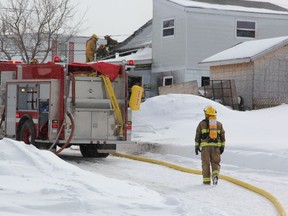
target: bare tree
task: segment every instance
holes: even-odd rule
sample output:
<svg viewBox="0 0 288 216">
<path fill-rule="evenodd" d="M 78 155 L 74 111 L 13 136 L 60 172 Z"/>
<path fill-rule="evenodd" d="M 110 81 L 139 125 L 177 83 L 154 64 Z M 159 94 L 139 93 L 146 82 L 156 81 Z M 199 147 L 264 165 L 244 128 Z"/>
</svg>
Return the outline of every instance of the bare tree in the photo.
<svg viewBox="0 0 288 216">
<path fill-rule="evenodd" d="M 52 48 L 52 41 L 56 41 L 60 40 L 62 43 L 68 40 L 79 31 L 82 21 L 79 17 L 77 22 L 73 21 L 76 11 L 76 5 L 72 5 L 72 0 L 9 0 L 6 5 L 2 5 L 2 13 L 0 13 L 0 51 L 9 59 L 16 55 L 20 55 L 24 62 L 28 62 L 35 57 L 40 58 L 43 63 L 47 58 Z"/>
</svg>

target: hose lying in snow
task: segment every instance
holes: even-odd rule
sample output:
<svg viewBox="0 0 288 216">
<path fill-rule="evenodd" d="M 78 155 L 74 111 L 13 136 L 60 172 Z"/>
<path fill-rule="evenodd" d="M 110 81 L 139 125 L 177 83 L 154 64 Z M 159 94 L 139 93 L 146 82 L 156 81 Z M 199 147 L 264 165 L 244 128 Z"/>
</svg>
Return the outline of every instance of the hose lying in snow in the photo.
<svg viewBox="0 0 288 216">
<path fill-rule="evenodd" d="M 287 216 L 287 214 L 281 204 L 277 199 L 276 197 L 262 189 L 259 188 L 252 185 L 239 180 L 228 176 L 223 175 L 219 175 L 220 178 L 242 187 L 259 194 L 268 199 L 274 205 L 278 212 L 280 216 Z M 168 167 L 177 170 L 188 173 L 196 174 L 200 175 L 203 173 L 199 170 L 196 170 L 169 163 L 149 158 L 142 157 L 124 154 L 118 153 L 113 153 L 114 156 L 127 158 L 140 161 L 156 164 Z"/>
<path fill-rule="evenodd" d="M 244 188 L 249 189 L 249 190 L 259 194 L 266 198 L 273 203 L 273 204 L 277 210 L 280 216 L 287 216 L 287 214 L 281 204 L 277 199 L 276 197 L 275 197 L 271 194 L 260 188 L 256 187 L 252 185 L 242 181 L 228 176 L 222 175 L 220 175 L 220 178 L 235 184 Z"/>
</svg>

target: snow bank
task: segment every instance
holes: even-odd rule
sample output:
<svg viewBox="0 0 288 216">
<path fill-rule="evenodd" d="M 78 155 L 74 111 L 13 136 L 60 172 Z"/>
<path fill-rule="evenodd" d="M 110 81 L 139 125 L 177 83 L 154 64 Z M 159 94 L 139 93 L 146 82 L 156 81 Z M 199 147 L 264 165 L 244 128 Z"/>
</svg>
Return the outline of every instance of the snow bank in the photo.
<svg viewBox="0 0 288 216">
<path fill-rule="evenodd" d="M 217 109 L 217 119 L 223 123 L 226 134 L 226 143 L 225 154 L 223 154 L 223 161 L 235 165 L 241 165 L 255 168 L 276 170 L 288 172 L 288 167 L 284 165 L 288 158 L 288 152 L 286 138 L 286 125 L 288 121 L 288 115 L 284 115 L 288 112 L 288 105 L 284 104 L 273 108 L 258 110 L 241 112 L 232 110 L 218 103 L 202 97 L 192 95 L 170 94 L 150 98 L 141 105 L 141 110 L 133 113 L 133 140 L 143 143 L 156 143 L 159 145 L 158 150 L 165 154 L 171 153 L 187 157 L 195 157 L 194 150 L 194 141 L 197 124 L 204 118 L 203 109 L 208 105 L 212 105 Z"/>
<path fill-rule="evenodd" d="M 74 215 L 127 215 L 128 212 L 131 215 L 175 215 L 180 208 L 177 201 L 163 198 L 160 194 L 145 187 L 129 181 L 109 178 L 104 176 L 88 172 L 65 162 L 49 151 L 39 150 L 32 146 L 5 138 L 0 141 L 0 189 L 1 193 L 0 202 L 1 215 L 9 216 L 24 215 Z"/>
</svg>

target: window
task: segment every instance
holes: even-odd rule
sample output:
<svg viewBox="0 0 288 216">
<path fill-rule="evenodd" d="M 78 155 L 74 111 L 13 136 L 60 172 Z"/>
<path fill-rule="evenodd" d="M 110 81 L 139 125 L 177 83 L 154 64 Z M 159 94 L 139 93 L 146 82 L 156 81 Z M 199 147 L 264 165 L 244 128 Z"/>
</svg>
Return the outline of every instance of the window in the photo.
<svg viewBox="0 0 288 216">
<path fill-rule="evenodd" d="M 164 20 L 162 24 L 162 35 L 163 37 L 172 36 L 174 35 L 174 19 L 170 19 L 168 20 Z"/>
<path fill-rule="evenodd" d="M 173 83 L 173 76 L 164 76 L 163 79 L 163 86 L 166 86 L 174 84 Z"/>
<path fill-rule="evenodd" d="M 237 21 L 237 23 L 236 36 L 238 37 L 255 38 L 256 34 L 256 24 L 255 22 L 247 21 Z"/>
<path fill-rule="evenodd" d="M 205 86 L 210 85 L 210 77 L 201 77 L 201 86 Z"/>
<path fill-rule="evenodd" d="M 37 104 L 38 94 L 37 90 L 38 88 L 37 84 L 27 84 L 23 83 L 25 84 L 19 84 L 18 87 L 18 96 L 17 98 L 18 110 L 37 110 Z"/>
</svg>

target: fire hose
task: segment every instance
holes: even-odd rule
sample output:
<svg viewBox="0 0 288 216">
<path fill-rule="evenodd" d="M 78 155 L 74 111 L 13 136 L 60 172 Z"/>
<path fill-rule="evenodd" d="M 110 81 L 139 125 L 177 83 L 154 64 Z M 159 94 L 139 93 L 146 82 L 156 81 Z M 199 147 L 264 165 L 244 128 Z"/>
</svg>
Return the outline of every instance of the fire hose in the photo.
<svg viewBox="0 0 288 216">
<path fill-rule="evenodd" d="M 271 194 L 262 189 L 242 181 L 225 175 L 220 175 L 220 179 L 223 179 L 236 185 L 240 186 L 256 193 L 264 197 L 272 203 L 276 209 L 280 216 L 287 216 L 287 214 L 284 208 L 278 200 L 278 199 Z M 188 168 L 177 165 L 170 163 L 154 159 L 143 157 L 138 156 L 119 153 L 113 153 L 112 155 L 114 156 L 127 158 L 129 159 L 141 161 L 149 163 L 156 164 L 168 167 L 172 169 L 173 169 L 184 172 L 189 173 L 200 175 L 202 174 L 202 171 Z"/>
<path fill-rule="evenodd" d="M 72 126 L 70 135 L 69 136 L 69 137 L 63 146 L 58 150 L 54 152 L 57 155 L 61 152 L 69 145 L 72 138 L 74 134 L 75 128 L 74 118 L 73 118 L 72 114 L 68 111 L 67 110 L 67 115 L 69 118 L 71 122 L 71 126 Z M 63 124 L 62 124 L 60 129 L 54 142 L 50 147 L 49 149 L 50 151 L 54 148 L 58 141 L 61 133 L 64 127 L 65 123 L 64 121 Z"/>
</svg>

